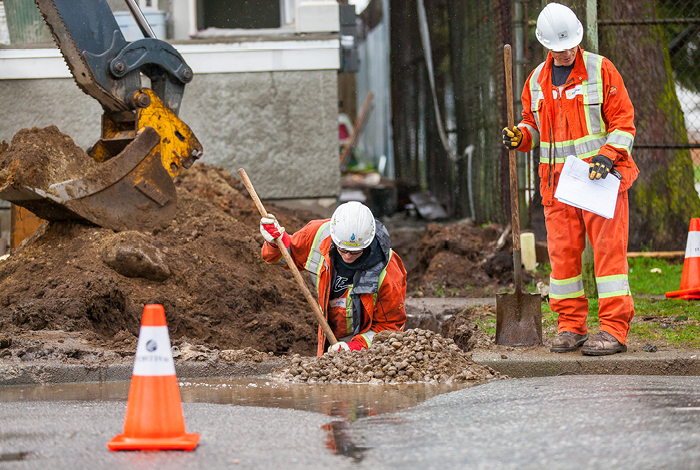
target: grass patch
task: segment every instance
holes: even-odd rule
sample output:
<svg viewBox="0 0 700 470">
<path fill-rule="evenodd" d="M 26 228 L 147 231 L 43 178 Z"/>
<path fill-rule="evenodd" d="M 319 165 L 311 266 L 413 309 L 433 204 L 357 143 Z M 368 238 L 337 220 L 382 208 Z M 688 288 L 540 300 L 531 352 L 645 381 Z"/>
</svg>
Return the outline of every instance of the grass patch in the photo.
<svg viewBox="0 0 700 470">
<path fill-rule="evenodd" d="M 447 289 L 445 284 L 434 283 L 432 286 L 434 294 L 437 297 L 445 298 L 446 297 L 453 297 L 457 295 L 460 289 L 454 287 Z M 473 289 L 470 285 L 469 290 Z"/>
<path fill-rule="evenodd" d="M 495 337 L 496 329 L 496 319 L 495 315 L 484 318 L 479 319 L 474 322 L 490 336 Z"/>
<path fill-rule="evenodd" d="M 651 343 L 662 341 L 681 347 L 700 347 L 700 305 L 698 301 L 674 299 L 658 299 L 635 299 L 636 320 L 631 324 L 630 333 L 641 340 Z"/>
<path fill-rule="evenodd" d="M 700 347 L 700 325 L 696 324 L 664 328 L 660 328 L 658 324 L 652 323 L 643 323 L 641 324 L 633 324 L 630 333 L 634 335 L 643 342 L 647 342 L 651 344 L 662 342 L 666 342 L 678 347 L 683 347 L 696 348 Z"/>
<path fill-rule="evenodd" d="M 633 296 L 638 295 L 664 295 L 666 292 L 679 290 L 683 267 L 682 263 L 668 261 L 663 259 L 651 258 L 641 258 L 629 258 L 629 281 Z"/>
</svg>

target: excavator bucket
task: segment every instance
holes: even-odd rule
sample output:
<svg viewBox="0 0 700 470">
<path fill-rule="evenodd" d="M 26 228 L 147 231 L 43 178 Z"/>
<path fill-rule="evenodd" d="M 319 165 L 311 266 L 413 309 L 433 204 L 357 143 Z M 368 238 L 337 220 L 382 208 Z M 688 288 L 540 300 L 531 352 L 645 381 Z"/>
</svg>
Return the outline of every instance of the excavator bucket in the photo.
<svg viewBox="0 0 700 470">
<path fill-rule="evenodd" d="M 157 148 L 160 138 L 154 129 L 147 127 L 117 156 L 99 165 L 91 172 L 80 178 L 51 184 L 46 191 L 20 184 L 6 184 L 0 188 L 0 198 L 27 209 L 43 219 L 51 220 L 82 219 L 117 231 L 129 229 L 148 231 L 168 225 L 174 216 L 176 205 L 175 187 L 169 173 L 163 168 Z"/>
<path fill-rule="evenodd" d="M 142 89 L 140 103 L 144 106 L 135 114 L 135 121 L 127 121 L 126 128 L 140 128 L 137 132 L 124 130 L 105 115 L 103 119 L 103 137 L 88 151 L 95 161 L 81 176 L 36 187 L 31 181 L 23 181 L 20 172 L 4 171 L 10 175 L 0 179 L 0 198 L 27 209 L 44 220 L 82 220 L 117 231 L 128 230 L 151 231 L 168 226 L 176 213 L 176 191 L 173 180 L 183 167 L 189 167 L 202 153 L 202 147 L 190 129 L 162 103 L 151 89 Z M 112 156 L 109 149 L 120 149 L 119 153 Z M 58 166 L 62 162 L 52 162 Z"/>
</svg>

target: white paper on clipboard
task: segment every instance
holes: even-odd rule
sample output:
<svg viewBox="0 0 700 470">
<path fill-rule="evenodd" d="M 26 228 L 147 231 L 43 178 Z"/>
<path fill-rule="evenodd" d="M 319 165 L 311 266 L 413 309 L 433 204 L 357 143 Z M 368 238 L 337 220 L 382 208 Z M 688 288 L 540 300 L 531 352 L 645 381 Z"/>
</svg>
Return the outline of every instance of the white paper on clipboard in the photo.
<svg viewBox="0 0 700 470">
<path fill-rule="evenodd" d="M 609 174 L 605 179 L 589 180 L 589 172 L 590 164 L 574 156 L 568 156 L 559 179 L 555 195 L 559 201 L 596 214 L 609 219 L 613 218 L 620 184 L 620 180 L 614 176 Z"/>
</svg>

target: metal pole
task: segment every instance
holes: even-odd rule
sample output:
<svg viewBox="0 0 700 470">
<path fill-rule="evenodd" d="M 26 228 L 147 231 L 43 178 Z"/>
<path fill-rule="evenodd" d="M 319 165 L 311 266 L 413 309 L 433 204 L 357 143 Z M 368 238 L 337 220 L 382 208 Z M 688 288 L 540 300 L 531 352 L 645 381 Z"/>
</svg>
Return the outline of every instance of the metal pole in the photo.
<svg viewBox="0 0 700 470">
<path fill-rule="evenodd" d="M 524 85 L 525 77 L 524 66 L 525 68 L 525 57 L 524 46 L 525 28 L 524 6 L 522 0 L 514 0 L 514 24 L 513 33 L 515 46 L 514 49 L 514 62 L 515 68 L 514 72 L 515 92 L 506 98 L 513 101 L 515 112 L 518 113 L 522 110 L 522 105 L 521 100 L 514 98 L 520 95 Z M 520 153 L 516 153 L 516 161 L 520 163 L 517 168 L 518 174 L 518 200 L 524 207 L 528 207 L 530 201 L 526 196 L 527 192 L 526 189 L 529 176 L 526 169 L 527 165 L 523 165 L 524 154 Z M 529 210 L 526 210 L 521 213 L 520 225 L 528 226 L 529 222 Z"/>
<path fill-rule="evenodd" d="M 586 7 L 586 18 L 587 32 L 586 30 L 587 41 L 591 52 L 598 54 L 598 33 L 597 10 L 597 0 L 588 0 Z"/>
<path fill-rule="evenodd" d="M 157 38 L 145 17 L 136 2 L 136 0 L 125 0 L 128 8 L 129 9 L 144 37 L 149 38 Z"/>
</svg>

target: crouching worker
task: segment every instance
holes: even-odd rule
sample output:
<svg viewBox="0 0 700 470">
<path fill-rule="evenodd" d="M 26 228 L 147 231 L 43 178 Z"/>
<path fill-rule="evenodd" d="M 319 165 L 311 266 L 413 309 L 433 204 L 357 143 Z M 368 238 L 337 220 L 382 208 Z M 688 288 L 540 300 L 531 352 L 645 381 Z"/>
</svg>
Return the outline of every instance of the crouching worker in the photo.
<svg viewBox="0 0 700 470">
<path fill-rule="evenodd" d="M 262 248 L 262 257 L 267 263 L 283 265 L 287 269 L 285 261 L 275 241 L 282 233 L 282 239 L 297 267 L 309 271 L 317 291 L 319 304 L 338 342 L 329 349 L 357 351 L 370 346 L 374 335 L 383 330 L 402 330 L 406 320 L 405 305 L 406 285 L 406 272 L 401 258 L 390 249 L 390 236 L 383 224 L 375 219 L 369 208 L 358 202 L 349 202 L 338 206 L 330 219 L 312 221 L 290 237 L 271 214 L 260 220 L 260 230 L 266 241 Z M 319 326 L 319 339 L 317 353 L 320 357 L 328 349 L 329 343 Z"/>
</svg>

